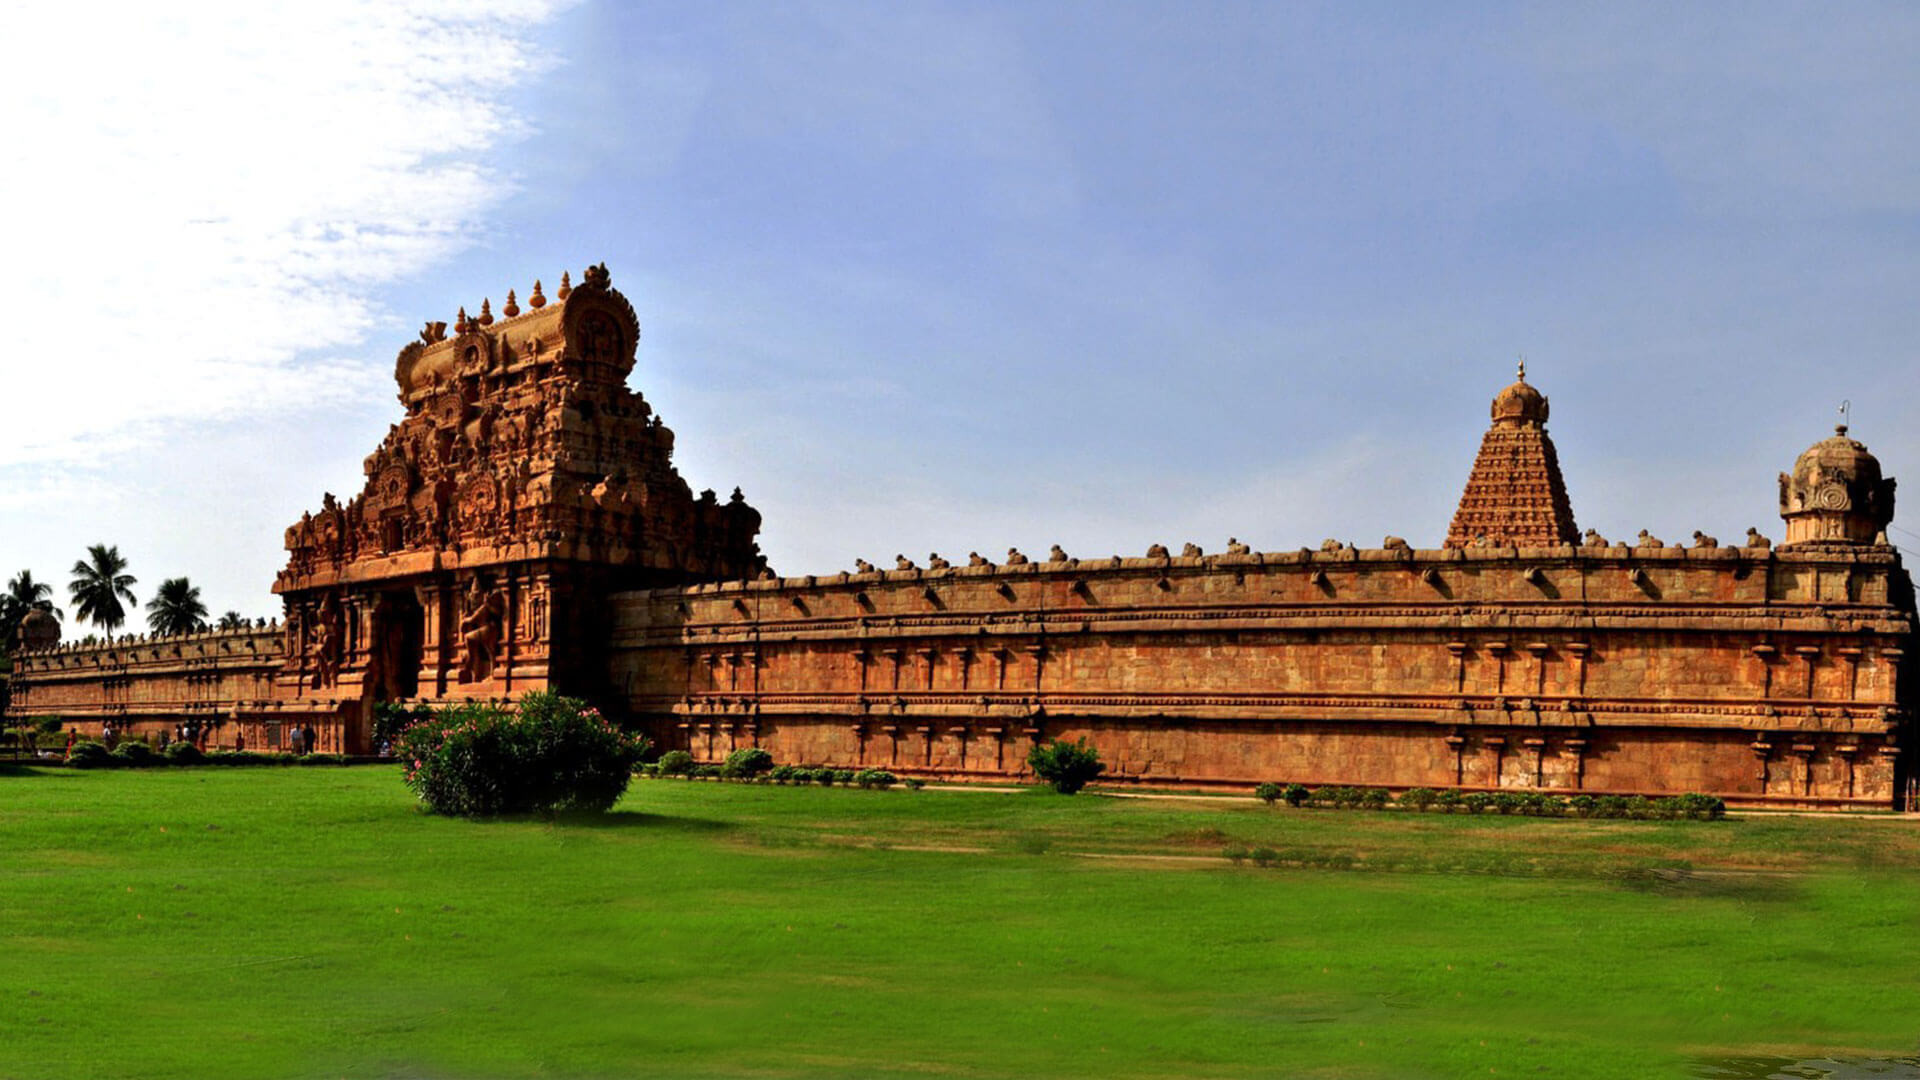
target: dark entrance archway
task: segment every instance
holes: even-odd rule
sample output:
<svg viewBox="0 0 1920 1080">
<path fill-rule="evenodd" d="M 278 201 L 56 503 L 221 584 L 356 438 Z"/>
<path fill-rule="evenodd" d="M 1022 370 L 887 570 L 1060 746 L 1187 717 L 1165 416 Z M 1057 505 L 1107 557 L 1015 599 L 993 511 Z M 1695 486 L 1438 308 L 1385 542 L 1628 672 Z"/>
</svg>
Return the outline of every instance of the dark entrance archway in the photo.
<svg viewBox="0 0 1920 1080">
<path fill-rule="evenodd" d="M 411 587 L 380 591 L 371 614 L 367 669 L 364 681 L 364 719 L 350 739 L 352 752 L 365 753 L 375 749 L 369 745 L 373 708 L 382 702 L 409 699 L 418 695 L 425 625 L 424 609 Z"/>
</svg>

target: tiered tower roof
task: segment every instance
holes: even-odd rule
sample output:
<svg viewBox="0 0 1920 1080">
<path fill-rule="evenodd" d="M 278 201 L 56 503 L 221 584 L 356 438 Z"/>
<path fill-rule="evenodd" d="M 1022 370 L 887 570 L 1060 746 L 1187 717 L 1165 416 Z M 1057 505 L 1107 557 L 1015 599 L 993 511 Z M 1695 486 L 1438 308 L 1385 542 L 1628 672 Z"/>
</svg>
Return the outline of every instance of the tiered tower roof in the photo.
<svg viewBox="0 0 1920 1080">
<path fill-rule="evenodd" d="M 1577 543 L 1578 534 L 1554 446 L 1544 427 L 1549 414 L 1548 399 L 1526 381 L 1524 360 L 1514 383 L 1495 396 L 1491 408 L 1492 423 L 1483 440 L 1444 546 L 1456 549 L 1477 544 L 1516 547 L 1540 547 Z"/>
</svg>

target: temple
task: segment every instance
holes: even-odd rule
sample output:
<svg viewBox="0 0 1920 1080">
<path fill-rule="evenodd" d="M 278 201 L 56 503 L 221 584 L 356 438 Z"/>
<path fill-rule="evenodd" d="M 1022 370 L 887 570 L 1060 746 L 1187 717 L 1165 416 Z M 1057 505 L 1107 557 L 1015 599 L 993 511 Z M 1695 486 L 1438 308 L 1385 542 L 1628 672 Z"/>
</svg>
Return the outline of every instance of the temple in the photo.
<svg viewBox="0 0 1920 1080">
<path fill-rule="evenodd" d="M 761 519 L 740 496 L 694 495 L 672 466 L 673 435 L 627 385 L 640 334 L 633 312 L 602 265 L 526 301 L 428 326 L 395 364 L 402 416 L 366 463 L 363 489 L 343 503 L 329 495 L 287 532 L 288 564 L 277 580 L 285 621 L 239 631 L 61 646 L 56 624 L 23 627 L 11 713 L 135 735 L 192 725 L 218 745 L 279 746 L 293 727 L 315 728 L 324 748 L 366 754 L 376 706 L 502 698 L 546 686 L 585 696 L 646 729 L 657 745 L 717 761 L 739 746 L 764 746 L 779 760 L 974 781 L 1019 777 L 1035 741 L 1087 737 L 1109 765 L 1109 782 L 1235 789 L 1265 781 L 1638 794 L 1713 793 L 1741 806 L 1906 807 L 1915 794 L 1904 750 L 1914 690 L 1901 664 L 1916 628 L 1912 584 L 1887 536 L 1895 484 L 1845 428 L 1810 447 L 1779 480 L 1780 545 L 1754 531 L 1731 545 L 1696 532 L 1684 545 L 1579 533 L 1547 426 L 1548 401 L 1524 376 L 1499 393 L 1453 521 L 1440 546 L 1324 544 L 1284 552 L 1152 548 L 1143 555 L 972 557 L 782 578 L 768 570 L 755 542 Z"/>
</svg>

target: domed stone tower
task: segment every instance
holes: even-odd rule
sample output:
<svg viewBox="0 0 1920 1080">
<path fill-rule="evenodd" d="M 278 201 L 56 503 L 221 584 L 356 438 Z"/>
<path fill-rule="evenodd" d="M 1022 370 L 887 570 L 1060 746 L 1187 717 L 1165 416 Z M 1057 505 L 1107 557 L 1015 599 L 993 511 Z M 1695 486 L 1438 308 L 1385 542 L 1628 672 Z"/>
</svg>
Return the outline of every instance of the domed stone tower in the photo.
<svg viewBox="0 0 1920 1080">
<path fill-rule="evenodd" d="M 52 648 L 59 643 L 61 635 L 60 623 L 48 610 L 35 606 L 22 619 L 17 628 L 17 638 L 21 652 L 33 652 Z"/>
<path fill-rule="evenodd" d="M 1516 382 L 1501 391 L 1491 402 L 1491 426 L 1484 437 L 1444 546 L 1452 549 L 1478 544 L 1518 547 L 1543 547 L 1577 543 L 1578 533 L 1554 447 L 1544 427 L 1549 415 L 1548 399 L 1525 380 L 1525 365 L 1521 363 Z"/>
<path fill-rule="evenodd" d="M 1785 544 L 1869 544 L 1885 542 L 1881 535 L 1893 517 L 1895 480 L 1882 477 L 1880 462 L 1861 443 L 1847 436 L 1847 425 L 1838 425 L 1833 436 L 1816 443 L 1799 456 L 1791 473 L 1780 473 L 1780 512 L 1786 523 Z"/>
</svg>

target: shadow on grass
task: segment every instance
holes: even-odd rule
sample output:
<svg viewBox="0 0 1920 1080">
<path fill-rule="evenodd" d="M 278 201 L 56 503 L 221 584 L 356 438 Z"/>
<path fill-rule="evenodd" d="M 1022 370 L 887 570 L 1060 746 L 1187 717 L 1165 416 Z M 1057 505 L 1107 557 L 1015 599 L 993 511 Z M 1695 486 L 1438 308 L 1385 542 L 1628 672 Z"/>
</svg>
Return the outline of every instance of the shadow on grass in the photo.
<svg viewBox="0 0 1920 1080">
<path fill-rule="evenodd" d="M 19 778 L 71 778 L 79 772 L 65 767 L 44 765 L 26 762 L 0 761 L 0 779 Z"/>
<path fill-rule="evenodd" d="M 715 819 L 688 817 L 615 810 L 603 813 L 584 811 L 565 811 L 552 814 L 527 813 L 500 815 L 465 819 L 477 824 L 536 824 L 578 829 L 614 830 L 631 829 L 647 829 L 665 832 L 696 833 L 716 833 L 736 830 L 739 826 L 734 823 Z"/>
</svg>

